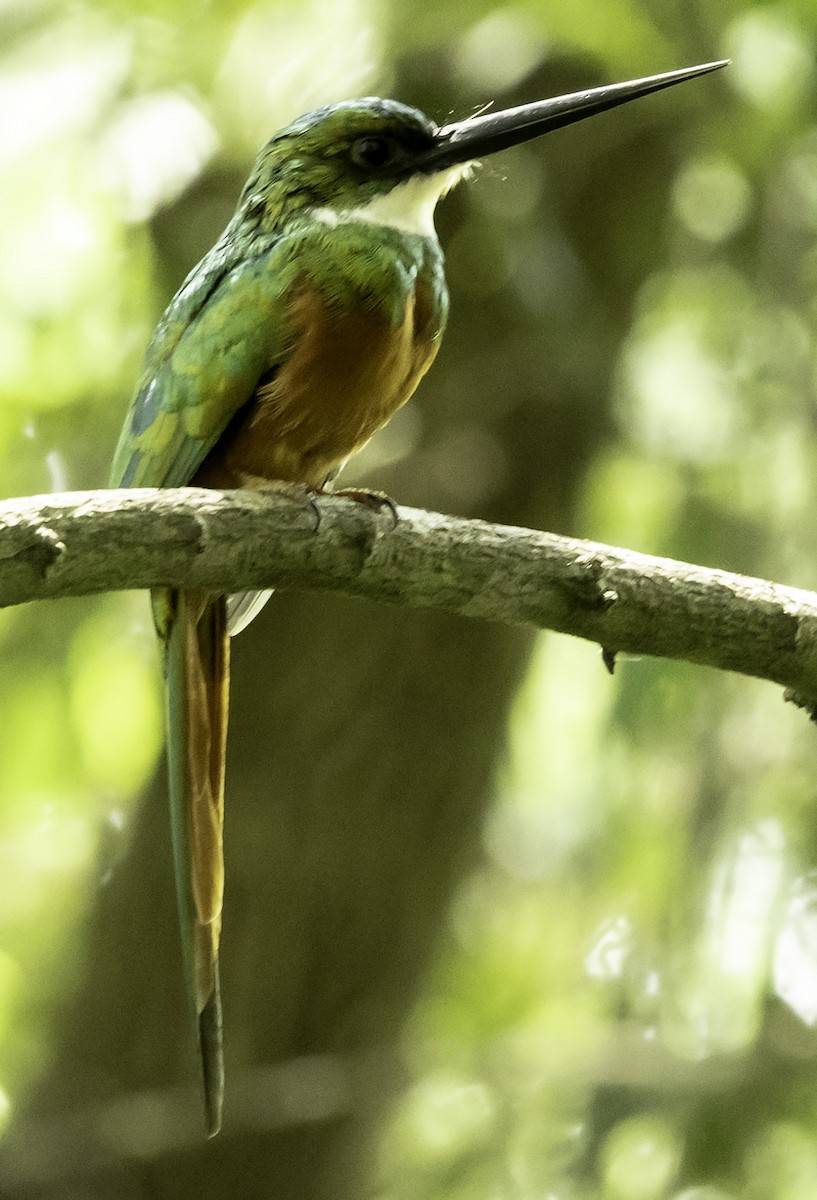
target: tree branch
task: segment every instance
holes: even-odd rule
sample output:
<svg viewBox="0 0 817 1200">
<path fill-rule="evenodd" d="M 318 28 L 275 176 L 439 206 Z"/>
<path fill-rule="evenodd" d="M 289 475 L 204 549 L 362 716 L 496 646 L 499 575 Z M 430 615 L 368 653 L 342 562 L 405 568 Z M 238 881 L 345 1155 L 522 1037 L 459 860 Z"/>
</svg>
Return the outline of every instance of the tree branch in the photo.
<svg viewBox="0 0 817 1200">
<path fill-rule="evenodd" d="M 223 591 L 265 587 L 329 590 L 409 607 L 426 607 L 513 624 L 529 624 L 599 642 L 609 663 L 618 651 L 679 659 L 763 678 L 786 686 L 805 707 L 817 706 L 817 594 L 724 572 L 545 533 L 401 508 L 396 527 L 389 512 L 378 513 L 340 497 L 320 497 L 313 503 L 298 497 L 185 488 L 87 492 L 34 497 L 0 503 L 0 607 L 33 600 L 155 586 L 181 586 Z"/>
</svg>

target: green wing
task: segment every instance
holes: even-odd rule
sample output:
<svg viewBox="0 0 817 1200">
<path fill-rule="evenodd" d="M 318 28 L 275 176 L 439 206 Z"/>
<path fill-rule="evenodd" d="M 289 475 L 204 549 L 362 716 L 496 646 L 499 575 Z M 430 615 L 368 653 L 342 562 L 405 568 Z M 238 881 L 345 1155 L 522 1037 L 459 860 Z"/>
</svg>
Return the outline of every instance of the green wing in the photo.
<svg viewBox="0 0 817 1200">
<path fill-rule="evenodd" d="M 131 404 L 113 462 L 110 481 L 112 487 L 181 486 L 189 482 L 234 415 L 253 397 L 259 378 L 286 355 L 285 296 L 297 273 L 290 237 L 280 237 L 245 257 L 232 250 L 226 238 L 216 245 L 189 276 L 166 311 L 148 346 L 143 373 Z"/>
</svg>

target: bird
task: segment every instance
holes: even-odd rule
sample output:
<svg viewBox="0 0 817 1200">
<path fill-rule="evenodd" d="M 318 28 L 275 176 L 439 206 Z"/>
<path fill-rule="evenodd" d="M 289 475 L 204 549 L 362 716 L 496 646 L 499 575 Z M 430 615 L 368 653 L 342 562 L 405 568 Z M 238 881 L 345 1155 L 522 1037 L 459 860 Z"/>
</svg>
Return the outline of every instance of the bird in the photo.
<svg viewBox="0 0 817 1200">
<path fill-rule="evenodd" d="M 599 87 L 438 125 L 418 109 L 385 98 L 347 100 L 306 113 L 275 133 L 260 151 L 225 232 L 179 287 L 149 340 L 143 367 L 113 458 L 111 487 L 176 487 L 327 490 L 342 467 L 412 395 L 439 351 L 448 313 L 444 260 L 434 227 L 435 204 L 486 156 L 727 65 L 720 61 Z M 219 952 L 224 885 L 223 824 L 230 638 L 249 622 L 271 593 L 264 591 L 229 596 L 164 586 L 152 592 L 152 609 L 163 657 L 171 829 L 184 968 L 202 1075 L 206 1132 L 213 1137 L 222 1125 L 224 1078 Z"/>
</svg>

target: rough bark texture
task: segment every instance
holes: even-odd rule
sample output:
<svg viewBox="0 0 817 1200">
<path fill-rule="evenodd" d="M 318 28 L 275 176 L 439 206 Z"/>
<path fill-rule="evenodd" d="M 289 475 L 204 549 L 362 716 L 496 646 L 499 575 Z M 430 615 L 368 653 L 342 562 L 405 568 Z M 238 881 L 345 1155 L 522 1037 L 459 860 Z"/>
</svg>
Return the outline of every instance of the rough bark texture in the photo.
<svg viewBox="0 0 817 1200">
<path fill-rule="evenodd" d="M 349 500 L 322 498 L 313 506 L 289 499 L 182 489 L 38 497 L 0 504 L 0 604 L 113 589 L 169 585 L 226 590 L 264 586 L 335 591 L 410 608 L 429 608 L 511 624 L 530 624 L 596 641 L 604 648 L 609 665 L 618 651 L 682 659 L 763 678 L 788 686 L 803 702 L 817 702 L 817 595 L 764 581 L 545 533 L 401 508 L 396 525 L 391 511 L 376 513 Z"/>
</svg>

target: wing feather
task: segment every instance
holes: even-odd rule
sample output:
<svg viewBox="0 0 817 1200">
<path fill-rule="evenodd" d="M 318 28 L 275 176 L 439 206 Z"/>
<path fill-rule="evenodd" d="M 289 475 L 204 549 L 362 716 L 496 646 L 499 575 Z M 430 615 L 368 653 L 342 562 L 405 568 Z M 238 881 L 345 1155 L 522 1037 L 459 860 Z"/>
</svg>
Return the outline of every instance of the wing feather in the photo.
<svg viewBox="0 0 817 1200">
<path fill-rule="evenodd" d="M 253 396 L 259 378 L 286 358 L 286 295 L 297 274 L 287 237 L 281 237 L 262 247 L 250 258 L 226 253 L 220 243 L 197 267 L 171 302 L 148 346 L 143 373 L 128 412 L 111 471 L 111 486 L 182 486 L 189 482 L 234 415 Z"/>
</svg>

